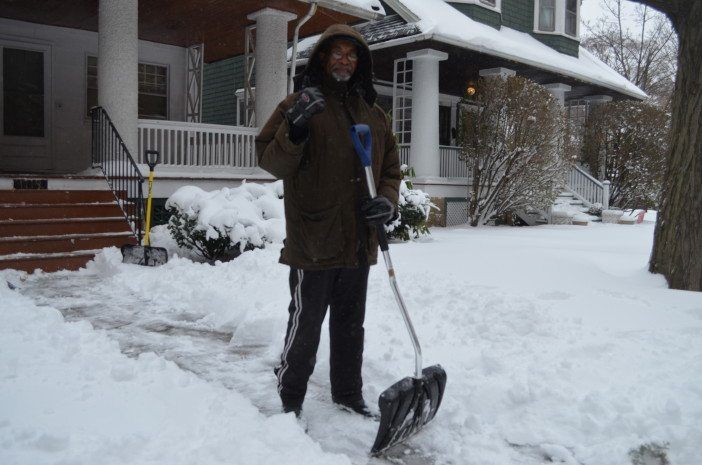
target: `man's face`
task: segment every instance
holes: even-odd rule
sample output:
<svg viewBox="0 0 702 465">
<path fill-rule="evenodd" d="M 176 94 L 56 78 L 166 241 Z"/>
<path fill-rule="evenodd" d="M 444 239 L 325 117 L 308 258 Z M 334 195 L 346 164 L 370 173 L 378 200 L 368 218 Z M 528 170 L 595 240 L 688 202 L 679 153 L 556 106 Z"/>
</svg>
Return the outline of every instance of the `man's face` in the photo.
<svg viewBox="0 0 702 465">
<path fill-rule="evenodd" d="M 335 39 L 332 43 L 327 53 L 322 55 L 325 72 L 339 82 L 348 82 L 353 75 L 356 69 L 358 61 L 357 49 L 355 45 L 348 40 L 340 39 Z"/>
</svg>

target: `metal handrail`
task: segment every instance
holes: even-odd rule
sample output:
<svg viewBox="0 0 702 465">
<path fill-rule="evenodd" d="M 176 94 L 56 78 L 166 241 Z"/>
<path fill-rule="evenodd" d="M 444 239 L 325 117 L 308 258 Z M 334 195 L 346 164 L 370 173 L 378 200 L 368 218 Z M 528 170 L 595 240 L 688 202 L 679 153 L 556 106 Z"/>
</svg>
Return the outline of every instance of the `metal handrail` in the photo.
<svg viewBox="0 0 702 465">
<path fill-rule="evenodd" d="M 123 140 L 107 113 L 103 107 L 93 107 L 90 111 L 92 126 L 91 154 L 93 167 L 100 167 L 115 197 L 139 244 L 141 244 L 144 213 L 144 203 L 143 188 L 144 178 Z"/>
</svg>

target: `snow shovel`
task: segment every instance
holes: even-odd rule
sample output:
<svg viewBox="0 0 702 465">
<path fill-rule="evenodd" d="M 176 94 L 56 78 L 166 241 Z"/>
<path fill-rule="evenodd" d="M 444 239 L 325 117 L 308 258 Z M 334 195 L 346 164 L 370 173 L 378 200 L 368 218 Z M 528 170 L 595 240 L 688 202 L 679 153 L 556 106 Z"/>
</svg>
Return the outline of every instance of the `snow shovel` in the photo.
<svg viewBox="0 0 702 465">
<path fill-rule="evenodd" d="M 155 167 L 159 162 L 159 152 L 155 150 L 146 150 L 145 155 L 149 168 L 148 193 L 146 213 L 146 224 L 143 245 L 133 245 L 129 244 L 121 246 L 121 250 L 123 257 L 123 263 L 136 264 L 146 266 L 158 266 L 164 264 L 168 261 L 168 254 L 166 249 L 161 247 L 150 247 L 150 228 L 152 197 L 152 191 Z"/>
<path fill-rule="evenodd" d="M 382 224 L 377 226 L 378 240 L 388 272 L 390 284 L 412 341 L 415 353 L 415 371 L 414 376 L 407 377 L 397 382 L 381 393 L 379 399 L 380 421 L 379 429 L 370 454 L 377 455 L 408 438 L 422 429 L 436 414 L 442 400 L 447 376 L 445 371 L 439 364 L 422 369 L 422 359 L 421 348 L 407 309 L 399 291 L 395 276 L 384 226 Z M 375 198 L 377 194 L 371 166 L 372 144 L 370 128 L 363 124 L 357 124 L 351 127 L 351 135 L 355 149 L 365 170 L 367 185 L 371 198 Z"/>
</svg>

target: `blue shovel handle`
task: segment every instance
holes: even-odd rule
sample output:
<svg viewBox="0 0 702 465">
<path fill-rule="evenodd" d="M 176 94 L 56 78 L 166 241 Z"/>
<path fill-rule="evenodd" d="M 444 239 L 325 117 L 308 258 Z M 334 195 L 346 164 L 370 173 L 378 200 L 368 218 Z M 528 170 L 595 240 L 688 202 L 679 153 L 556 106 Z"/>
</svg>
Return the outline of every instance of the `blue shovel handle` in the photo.
<svg viewBox="0 0 702 465">
<path fill-rule="evenodd" d="M 371 131 L 368 125 L 364 124 L 356 124 L 351 127 L 350 131 L 355 150 L 359 157 L 363 166 L 366 167 L 370 167 L 372 160 L 371 154 L 372 148 L 372 140 Z"/>
</svg>

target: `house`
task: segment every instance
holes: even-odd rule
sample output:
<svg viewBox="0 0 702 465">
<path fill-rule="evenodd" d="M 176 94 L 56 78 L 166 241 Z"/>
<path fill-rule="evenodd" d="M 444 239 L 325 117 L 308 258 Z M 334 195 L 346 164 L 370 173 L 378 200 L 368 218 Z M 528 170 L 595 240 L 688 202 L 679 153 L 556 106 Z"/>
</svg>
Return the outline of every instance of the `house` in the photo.
<svg viewBox="0 0 702 465">
<path fill-rule="evenodd" d="M 142 227 L 146 149 L 157 150 L 160 155 L 155 192 L 157 206 L 183 183 L 210 189 L 236 185 L 245 179 L 266 181 L 272 178 L 257 167 L 253 146 L 256 129 L 291 88 L 286 67 L 302 66 L 316 35 L 335 22 L 352 23 L 366 36 L 374 57 L 379 104 L 392 114 L 403 161 L 415 169 L 414 185 L 428 192 L 444 206 L 444 225 L 463 220 L 468 172 L 458 157 L 455 134 L 461 98 L 480 76 L 519 74 L 546 86 L 568 109 L 572 117 L 582 119 L 590 105 L 614 99 L 643 98 L 645 94 L 581 47 L 578 0 L 283 0 L 245 1 L 81 0 L 76 2 L 0 0 L 0 46 L 3 50 L 3 107 L 0 116 L 4 132 L 0 138 L 0 223 L 0 266 L 29 269 L 46 256 L 57 261 L 44 269 L 65 266 L 68 252 L 78 267 L 103 242 L 91 248 L 77 223 L 92 223 L 88 235 L 108 234 L 97 213 L 89 212 L 87 204 L 104 202 L 89 196 L 88 191 L 110 189 L 118 202 L 101 214 L 120 224 L 112 241 L 139 240 Z M 90 220 L 75 222 L 74 210 L 56 207 L 64 218 L 43 229 L 38 227 L 49 211 L 16 208 L 19 198 L 47 205 L 46 193 L 40 190 L 82 190 L 79 211 Z M 606 199 L 605 184 L 576 169 L 568 182 L 577 196 L 590 203 Z M 48 240 L 48 229 L 63 231 L 60 238 Z M 96 103 L 101 109 L 88 112 Z"/>
<path fill-rule="evenodd" d="M 161 163 L 155 197 L 166 197 L 182 183 L 195 183 L 207 188 L 222 187 L 252 176 L 261 176 L 251 152 L 256 128 L 208 125 L 202 122 L 202 77 L 205 64 L 249 53 L 259 76 L 259 97 L 254 104 L 255 112 L 264 120 L 287 91 L 285 52 L 297 24 L 304 19 L 303 36 L 320 32 L 333 23 L 349 23 L 379 18 L 385 13 L 378 0 L 80 0 L 69 2 L 54 0 L 0 0 L 0 71 L 2 92 L 0 123 L 0 268 L 56 270 L 81 266 L 101 247 L 135 242 L 141 239 L 146 149 L 160 149 Z"/>
<path fill-rule="evenodd" d="M 473 90 L 480 77 L 494 75 L 518 75 L 527 77 L 544 86 L 567 108 L 569 117 L 581 125 L 591 105 L 612 100 L 645 98 L 646 94 L 580 46 L 580 1 L 571 0 L 385 0 L 383 4 L 387 13 L 386 18 L 356 26 L 369 42 L 374 58 L 376 88 L 380 95 L 379 103 L 392 115 L 395 132 L 400 143 L 402 161 L 413 167 L 416 174 L 412 185 L 432 195 L 446 214 L 444 224 L 465 223 L 467 167 L 459 159 L 455 130 L 461 109 L 460 99 Z M 586 204 L 608 203 L 608 183 L 596 179 L 577 166 L 568 177 L 568 187 L 575 197 Z M 299 56 L 304 62 L 316 38 L 311 37 L 301 42 Z"/>
</svg>

